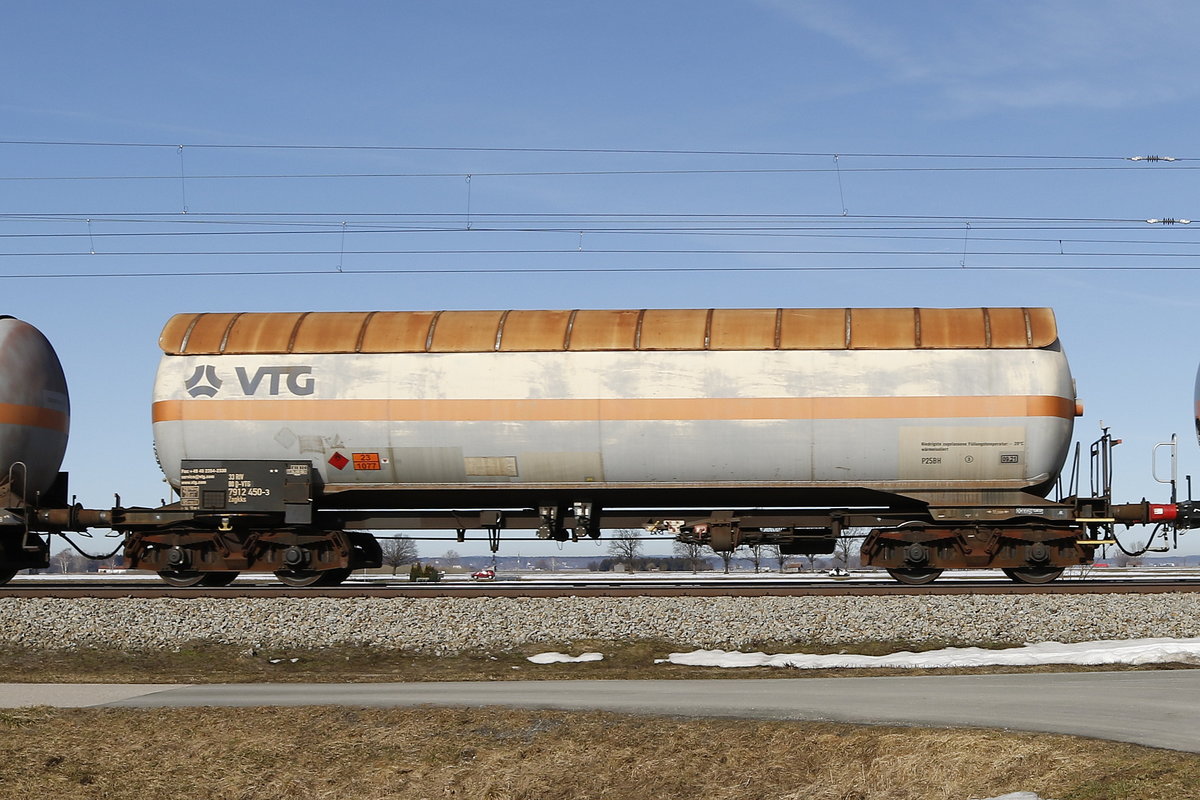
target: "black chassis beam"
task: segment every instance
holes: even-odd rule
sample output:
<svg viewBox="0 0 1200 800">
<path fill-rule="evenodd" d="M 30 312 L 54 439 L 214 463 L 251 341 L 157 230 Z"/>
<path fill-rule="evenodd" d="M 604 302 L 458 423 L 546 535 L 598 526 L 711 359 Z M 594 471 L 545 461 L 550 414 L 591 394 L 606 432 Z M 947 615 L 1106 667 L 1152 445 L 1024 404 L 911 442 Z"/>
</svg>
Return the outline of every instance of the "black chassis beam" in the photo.
<svg viewBox="0 0 1200 800">
<path fill-rule="evenodd" d="M 31 529 L 56 531 L 107 528 L 127 533 L 180 532 L 240 529 L 353 530 L 443 530 L 494 529 L 536 530 L 546 523 L 537 509 L 444 510 L 440 509 L 314 510 L 310 523 L 298 525 L 289 522 L 282 513 L 223 513 L 184 511 L 173 505 L 155 509 L 119 507 L 100 512 L 84 511 L 73 513 L 71 523 L 48 511 L 31 520 Z M 897 509 L 858 512 L 842 509 L 752 509 L 658 508 L 600 511 L 598 515 L 603 527 L 666 530 L 680 524 L 687 526 L 713 521 L 736 524 L 743 531 L 768 531 L 785 529 L 868 528 L 911 521 L 936 524 L 929 514 Z M 557 521 L 568 528 L 575 520 L 569 513 Z"/>
<path fill-rule="evenodd" d="M 462 530 L 489 528 L 535 530 L 543 526 L 544 521 L 540 514 L 528 509 L 477 511 L 414 510 L 410 511 L 318 511 L 314 516 L 314 526 L 327 529 L 358 530 Z M 827 529 L 835 520 L 843 527 L 868 527 L 912 518 L 911 513 L 895 516 L 836 512 L 816 513 L 810 509 L 793 511 L 777 509 L 758 511 L 735 511 L 725 520 L 737 522 L 742 531 L 799 528 Z M 602 526 L 607 529 L 628 529 L 667 530 L 667 523 L 681 522 L 690 525 L 709 520 L 714 514 L 712 509 L 649 509 L 606 512 L 600 514 Z M 573 518 L 568 516 L 559 522 L 569 526 Z"/>
</svg>

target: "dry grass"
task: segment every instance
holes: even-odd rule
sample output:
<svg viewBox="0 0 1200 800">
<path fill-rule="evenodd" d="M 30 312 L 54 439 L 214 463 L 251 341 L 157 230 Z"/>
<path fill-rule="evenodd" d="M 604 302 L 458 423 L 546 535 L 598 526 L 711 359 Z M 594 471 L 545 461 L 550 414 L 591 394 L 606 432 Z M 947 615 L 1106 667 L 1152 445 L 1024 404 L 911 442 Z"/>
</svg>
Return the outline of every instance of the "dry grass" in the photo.
<svg viewBox="0 0 1200 800">
<path fill-rule="evenodd" d="M 910 729 L 785 722 L 692 720 L 585 713 L 434 709 L 391 710 L 286 708 L 280 709 L 98 710 L 34 709 L 0 713 L 0 800 L 52 798 L 189 798 L 303 800 L 322 798 L 455 798 L 477 800 L 508 798 L 642 800 L 649 798 L 856 800 L 962 800 L 1026 789 L 1057 800 L 1182 800 L 1200 797 L 1200 756 L 1058 736 L 966 730 Z"/>
<path fill-rule="evenodd" d="M 451 655 L 426 654 L 377 648 L 347 647 L 307 650 L 267 650 L 252 652 L 234 647 L 200 644 L 173 651 L 144 650 L 127 652 L 100 648 L 59 651 L 0 648 L 0 674 L 5 682 L 200 683 L 261 682 L 361 682 L 556 679 L 778 678 L 936 674 L 973 674 L 1077 670 L 1091 669 L 1059 666 L 1028 668 L 997 667 L 929 670 L 893 669 L 805 670 L 764 667 L 732 669 L 705 668 L 653 663 L 670 652 L 689 649 L 662 642 L 582 642 L 530 645 L 503 652 L 470 652 Z M 586 651 L 604 652 L 604 661 L 577 664 L 533 665 L 525 659 L 530 654 L 555 650 L 576 654 Z M 849 652 L 875 654 L 942 647 L 943 643 L 876 642 L 844 647 Z M 755 645 L 766 652 L 837 652 L 842 648 L 795 642 Z M 1121 667 L 1106 666 L 1093 669 L 1111 671 Z"/>
<path fill-rule="evenodd" d="M 0 798 L 275 798 L 459 798 L 463 800 L 513 798 L 788 798 L 822 800 L 989 797 L 1027 789 L 1056 800 L 1200 800 L 1200 757 L 1069 737 L 992 731 L 914 729 L 783 722 L 638 718 L 607 713 L 435 710 L 279 709 L 0 711 Z M 234 648 L 207 645 L 162 652 L 0 650 L 0 671 L 6 681 L 165 682 L 505 680 L 533 678 L 794 677 L 840 673 L 776 669 L 726 670 L 654 665 L 652 660 L 674 649 L 667 643 L 578 642 L 562 646 L 538 645 L 506 653 L 467 653 L 448 657 L 363 648 L 248 653 Z M 606 652 L 605 662 L 538 666 L 525 661 L 525 655 L 553 649 Z M 855 652 L 894 652 L 904 643 L 874 643 L 855 648 Z M 764 646 L 771 651 L 822 649 L 793 643 Z M 896 674 L 900 671 L 858 670 L 841 674 Z"/>
</svg>

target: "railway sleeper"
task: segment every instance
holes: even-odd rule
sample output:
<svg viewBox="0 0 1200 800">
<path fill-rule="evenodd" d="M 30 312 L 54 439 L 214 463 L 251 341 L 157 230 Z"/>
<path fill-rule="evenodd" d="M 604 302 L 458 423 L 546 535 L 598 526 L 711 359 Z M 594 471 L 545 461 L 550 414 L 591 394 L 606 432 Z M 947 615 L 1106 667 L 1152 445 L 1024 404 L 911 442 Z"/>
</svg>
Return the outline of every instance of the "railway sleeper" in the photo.
<svg viewBox="0 0 1200 800">
<path fill-rule="evenodd" d="M 1066 567 L 1090 563 L 1095 547 L 1078 543 L 1079 532 L 1073 528 L 1040 525 L 1018 526 L 983 526 L 957 527 L 908 524 L 901 527 L 871 530 L 863 542 L 861 556 L 863 565 L 885 568 L 896 579 L 905 583 L 927 583 L 937 578 L 943 569 L 982 568 L 999 568 L 1013 581 L 1024 583 L 1046 583 L 1058 578 Z"/>
<path fill-rule="evenodd" d="M 241 571 L 272 571 L 283 582 L 294 586 L 333 585 L 342 581 L 355 569 L 382 566 L 382 553 L 378 542 L 369 533 L 350 531 L 302 531 L 288 530 L 248 531 L 236 530 L 177 533 L 133 533 L 127 538 L 125 556 L 129 568 L 155 571 L 167 582 L 177 586 L 226 585 Z"/>
</svg>

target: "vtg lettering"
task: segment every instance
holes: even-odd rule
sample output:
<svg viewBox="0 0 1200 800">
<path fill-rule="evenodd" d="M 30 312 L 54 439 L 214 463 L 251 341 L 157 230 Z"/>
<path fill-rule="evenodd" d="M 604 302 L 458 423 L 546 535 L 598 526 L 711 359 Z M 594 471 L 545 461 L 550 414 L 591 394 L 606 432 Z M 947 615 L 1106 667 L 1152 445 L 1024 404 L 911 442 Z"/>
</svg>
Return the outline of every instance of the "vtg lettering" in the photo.
<svg viewBox="0 0 1200 800">
<path fill-rule="evenodd" d="M 243 394 L 248 396 L 257 394 L 265 379 L 269 379 L 266 384 L 268 395 L 277 396 L 284 387 L 289 394 L 304 396 L 313 394 L 315 387 L 315 379 L 312 374 L 312 366 L 263 366 L 257 368 L 251 375 L 246 367 L 239 367 L 235 369 Z"/>
</svg>

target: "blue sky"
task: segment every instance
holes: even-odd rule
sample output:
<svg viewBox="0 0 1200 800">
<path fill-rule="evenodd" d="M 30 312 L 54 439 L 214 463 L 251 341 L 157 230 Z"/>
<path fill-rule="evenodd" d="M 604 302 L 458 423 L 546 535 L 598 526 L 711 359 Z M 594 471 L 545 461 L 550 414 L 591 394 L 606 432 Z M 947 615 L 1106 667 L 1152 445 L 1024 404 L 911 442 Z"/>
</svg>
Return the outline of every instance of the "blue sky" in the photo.
<svg viewBox="0 0 1200 800">
<path fill-rule="evenodd" d="M 1076 430 L 1090 442 L 1102 418 L 1121 437 L 1117 493 L 1130 500 L 1164 495 L 1149 477 L 1150 445 L 1179 431 L 1183 473 L 1200 465 L 1191 420 L 1197 278 L 1199 225 L 1148 225 L 1138 219 L 1199 217 L 1192 161 L 1150 164 L 1120 160 L 1147 153 L 1195 159 L 1197 52 L 1189 40 L 1200 11 L 1186 3 L 1049 2 L 894 3 L 761 1 L 720 3 L 354 3 L 338 8 L 316 3 L 13 3 L 7 9 L 8 42 L 0 57 L 0 178 L 0 195 L 0 282 L 5 311 L 37 324 L 56 344 L 71 383 L 74 420 L 67 465 L 83 503 L 155 503 L 165 492 L 150 447 L 149 398 L 161 325 L 182 311 L 473 308 L 1052 305 L 1088 412 Z M 722 236 L 680 230 L 695 215 L 791 215 L 786 232 L 743 217 L 721 216 Z M 696 268 L 727 271 L 450 274 L 446 270 Z M 442 177 L 212 178 L 218 175 L 429 175 Z M 279 145 L 463 148 L 425 150 L 279 149 Z M 12 142 L 162 143 L 163 147 L 56 146 Z M 639 234 L 650 218 L 600 215 L 682 215 Z M 155 272 L 143 278 L 37 276 Z M 299 271 L 299 275 L 217 276 L 238 271 Z M 952 154 L 1059 158 L 914 158 Z M 692 153 L 554 152 L 550 150 L 687 151 Z M 812 155 L 700 155 L 693 151 Z M 442 230 L 412 231 L 418 218 Z"/>
</svg>

